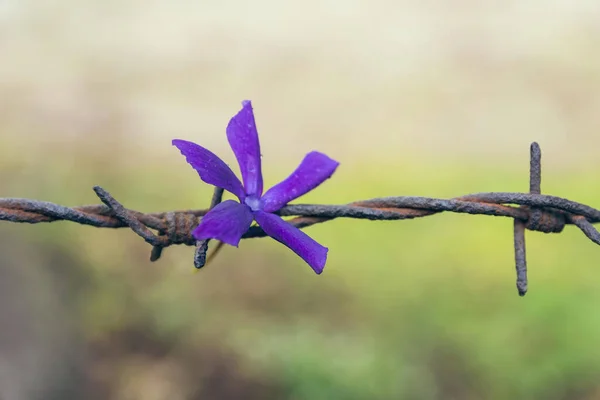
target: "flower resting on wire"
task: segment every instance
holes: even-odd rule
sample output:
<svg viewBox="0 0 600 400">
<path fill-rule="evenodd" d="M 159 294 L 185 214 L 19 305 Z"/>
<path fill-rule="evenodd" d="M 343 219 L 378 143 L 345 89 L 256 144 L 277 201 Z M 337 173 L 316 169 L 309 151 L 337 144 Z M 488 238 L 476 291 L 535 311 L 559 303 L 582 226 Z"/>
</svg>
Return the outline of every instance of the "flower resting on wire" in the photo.
<svg viewBox="0 0 600 400">
<path fill-rule="evenodd" d="M 263 193 L 263 184 L 260 147 L 251 101 L 243 101 L 241 110 L 230 121 L 226 129 L 227 138 L 239 164 L 243 181 L 243 185 L 226 163 L 210 151 L 192 142 L 177 139 L 172 142 L 186 158 L 187 162 L 197 171 L 203 181 L 228 191 L 237 196 L 240 201 L 227 200 L 217 205 L 206 214 L 192 233 L 196 240 L 215 239 L 236 247 L 254 220 L 268 235 L 288 247 L 309 264 L 318 275 L 322 272 L 326 262 L 328 249 L 315 241 L 299 229 L 290 224 L 274 213 L 291 201 L 309 192 L 331 177 L 339 163 L 324 154 L 314 151 L 307 154 L 293 173 L 283 181 Z"/>
</svg>

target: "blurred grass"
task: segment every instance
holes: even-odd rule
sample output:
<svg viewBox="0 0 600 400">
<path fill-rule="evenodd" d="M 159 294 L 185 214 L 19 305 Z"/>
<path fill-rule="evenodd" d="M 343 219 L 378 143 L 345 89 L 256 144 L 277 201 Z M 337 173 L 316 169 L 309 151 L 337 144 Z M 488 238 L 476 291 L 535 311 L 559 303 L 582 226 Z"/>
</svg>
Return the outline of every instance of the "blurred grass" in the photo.
<svg viewBox="0 0 600 400">
<path fill-rule="evenodd" d="M 600 371 L 600 354 L 595 345 L 600 333 L 600 318 L 594 310 L 600 299 L 597 287 L 597 248 L 575 229 L 568 227 L 562 235 L 527 234 L 531 292 L 523 299 L 516 296 L 510 220 L 479 216 L 444 214 L 414 221 L 384 222 L 338 220 L 308 228 L 307 233 L 331 249 L 325 274 L 316 277 L 303 262 L 278 243 L 268 239 L 245 240 L 237 250 L 229 247 L 200 274 L 192 274 L 192 248 L 171 248 L 158 263 L 148 263 L 149 247 L 128 230 L 108 231 L 62 223 L 46 225 L 5 227 L 5 232 L 66 252 L 79 261 L 69 268 L 83 269 L 89 278 L 77 304 L 77 324 L 88 345 L 113 348 L 112 375 L 103 383 L 116 392 L 133 390 L 138 395 L 155 375 L 141 376 L 156 359 L 130 365 L 132 357 L 146 354 L 143 345 L 147 341 L 174 365 L 159 376 L 168 381 L 174 367 L 184 376 L 181 388 L 210 385 L 213 378 L 200 378 L 214 366 L 202 356 L 204 349 L 229 354 L 232 371 L 224 372 L 226 379 L 266 382 L 265 398 L 315 399 L 466 398 L 583 398 L 598 389 L 596 377 Z M 361 164 L 343 164 L 333 178 L 301 202 L 343 203 L 366 197 L 404 194 L 449 197 L 480 191 L 521 191 L 527 188 L 526 144 L 519 168 L 473 164 L 457 160 L 448 166 L 408 158 L 395 165 Z M 34 177 L 3 179 L 4 191 L 73 205 L 94 202 L 90 186 L 101 184 L 128 207 L 145 211 L 205 206 L 211 192 L 185 164 L 159 169 L 150 165 L 136 170 L 62 169 L 59 160 Z M 545 178 L 542 190 L 590 204 L 600 204 L 600 191 L 594 189 L 594 172 L 568 178 L 559 172 Z M 69 190 L 47 183 L 55 175 L 69 183 Z M 267 165 L 267 182 L 285 172 Z M 133 335 L 131 345 L 118 345 L 118 335 Z M 185 360 L 197 354 L 191 371 Z M 114 380 L 122 374 L 133 374 L 131 379 Z M 3 163 L 10 164 L 8 152 Z M 140 351 L 133 343 L 142 342 Z"/>
</svg>

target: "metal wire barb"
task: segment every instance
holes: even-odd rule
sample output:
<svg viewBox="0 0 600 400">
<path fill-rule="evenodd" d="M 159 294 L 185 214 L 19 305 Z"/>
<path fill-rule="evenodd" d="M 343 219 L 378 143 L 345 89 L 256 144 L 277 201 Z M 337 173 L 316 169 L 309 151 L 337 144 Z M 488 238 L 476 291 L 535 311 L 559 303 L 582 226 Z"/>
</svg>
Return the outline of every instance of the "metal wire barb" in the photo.
<svg viewBox="0 0 600 400">
<path fill-rule="evenodd" d="M 517 278 L 516 284 L 519 295 L 524 296 L 528 288 L 525 243 L 525 230 L 553 233 L 560 233 L 566 224 L 576 225 L 593 243 L 600 244 L 600 234 L 592 224 L 600 222 L 600 210 L 563 198 L 541 194 L 541 149 L 535 141 L 530 148 L 530 176 L 529 193 L 492 192 L 471 194 L 451 199 L 442 199 L 406 196 L 378 198 L 355 202 L 345 205 L 289 205 L 276 212 L 281 216 L 292 216 L 289 222 L 300 229 L 337 218 L 349 218 L 375 220 L 397 220 L 419 218 L 442 212 L 450 212 L 509 217 L 514 219 L 514 243 Z M 103 204 L 74 207 L 67 207 L 48 202 L 16 198 L 0 198 L 0 220 L 31 224 L 64 220 L 104 228 L 119 228 L 128 227 L 153 246 L 150 261 L 159 260 L 164 248 L 172 245 L 183 244 L 196 247 L 194 262 L 195 268 L 202 268 L 207 261 L 208 240 L 196 241 L 191 234 L 202 216 L 222 200 L 223 190 L 216 188 L 209 209 L 176 211 L 157 213 L 143 213 L 126 208 L 101 187 L 95 185 L 94 190 Z M 254 238 L 267 236 L 259 226 L 252 226 L 242 238 Z M 211 254 L 215 255 L 222 243 Z"/>
</svg>

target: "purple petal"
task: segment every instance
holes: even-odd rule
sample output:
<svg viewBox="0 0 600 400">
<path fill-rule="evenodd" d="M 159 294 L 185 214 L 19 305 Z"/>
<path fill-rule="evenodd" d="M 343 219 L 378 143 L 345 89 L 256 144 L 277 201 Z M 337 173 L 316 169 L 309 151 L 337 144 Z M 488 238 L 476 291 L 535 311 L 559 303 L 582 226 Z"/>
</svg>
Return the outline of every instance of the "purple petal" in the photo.
<svg viewBox="0 0 600 400">
<path fill-rule="evenodd" d="M 198 240 L 209 239 L 216 239 L 223 242 L 237 247 L 242 235 L 247 231 L 251 224 L 253 219 L 252 213 L 248 207 L 233 200 L 226 200 L 213 208 L 202 218 L 200 223 L 193 232 L 193 236 Z"/>
<path fill-rule="evenodd" d="M 237 196 L 242 202 L 245 197 L 244 190 L 241 183 L 226 163 L 213 153 L 206 149 L 194 143 L 183 140 L 175 139 L 172 144 L 177 147 L 186 158 L 187 162 L 197 171 L 203 181 L 207 183 L 227 190 Z"/>
<path fill-rule="evenodd" d="M 312 152 L 307 154 L 301 163 L 293 173 L 283 181 L 269 189 L 262 197 L 262 209 L 267 212 L 273 212 L 278 210 L 284 206 L 289 202 L 301 196 L 317 187 L 332 175 L 338 166 L 338 162 L 319 152 Z"/>
<path fill-rule="evenodd" d="M 299 229 L 290 224 L 277 215 L 261 211 L 256 211 L 253 216 L 257 222 L 268 235 L 288 247 L 308 263 L 317 274 L 321 274 L 325 265 L 327 258 L 328 249 L 321 245 Z"/>
<path fill-rule="evenodd" d="M 261 165 L 260 146 L 252 106 L 250 101 L 243 101 L 243 108 L 231 119 L 226 129 L 227 137 L 230 145 L 238 161 L 243 179 L 246 195 L 260 197 L 263 189 L 263 183 Z"/>
</svg>

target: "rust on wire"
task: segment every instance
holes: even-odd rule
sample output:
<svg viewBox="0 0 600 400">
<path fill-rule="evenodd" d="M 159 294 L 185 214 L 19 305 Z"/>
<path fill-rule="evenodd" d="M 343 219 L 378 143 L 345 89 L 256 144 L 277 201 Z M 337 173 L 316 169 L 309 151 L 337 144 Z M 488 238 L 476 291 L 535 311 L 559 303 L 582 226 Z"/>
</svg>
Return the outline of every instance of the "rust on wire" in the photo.
<svg viewBox="0 0 600 400">
<path fill-rule="evenodd" d="M 514 245 L 517 280 L 516 284 L 519 295 L 524 296 L 528 287 L 525 242 L 525 230 L 559 234 L 567 224 L 576 225 L 593 243 L 600 244 L 600 234 L 592 224 L 600 222 L 600 210 L 563 198 L 541 194 L 541 151 L 538 143 L 532 143 L 530 150 L 530 180 L 528 193 L 515 193 L 499 192 L 471 194 L 451 199 L 442 199 L 406 196 L 379 198 L 355 202 L 345 205 L 289 205 L 276 212 L 281 216 L 291 216 L 290 223 L 299 228 L 304 228 L 337 218 L 349 218 L 375 220 L 397 220 L 419 218 L 443 212 L 448 212 L 508 217 L 514 219 Z M 187 210 L 158 213 L 143 213 L 126 208 L 101 187 L 97 186 L 93 189 L 103 204 L 75 207 L 71 208 L 48 202 L 15 198 L 0 198 L 0 220 L 22 223 L 36 223 L 60 221 L 69 221 L 101 228 L 119 228 L 128 227 L 153 246 L 150 259 L 154 261 L 159 259 L 165 247 L 180 244 L 195 246 L 194 266 L 201 269 L 223 245 L 219 243 L 207 259 L 208 240 L 196 241 L 191 233 L 205 213 L 222 201 L 223 190 L 216 188 L 209 208 L 204 210 Z M 254 238 L 267 236 L 259 226 L 252 226 L 242 238 Z"/>
</svg>

